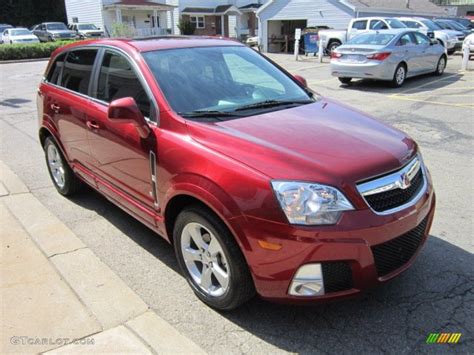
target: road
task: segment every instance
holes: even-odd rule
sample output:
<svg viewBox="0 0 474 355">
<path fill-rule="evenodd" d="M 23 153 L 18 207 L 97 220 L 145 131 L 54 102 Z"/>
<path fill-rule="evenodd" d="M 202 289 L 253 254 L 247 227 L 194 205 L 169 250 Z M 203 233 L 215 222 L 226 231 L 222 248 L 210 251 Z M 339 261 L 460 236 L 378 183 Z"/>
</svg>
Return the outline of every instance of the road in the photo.
<svg viewBox="0 0 474 355">
<path fill-rule="evenodd" d="M 430 239 L 413 267 L 397 279 L 355 300 L 308 307 L 299 307 L 273 304 L 256 299 L 234 312 L 221 314 L 210 309 L 197 300 L 179 272 L 172 248 L 148 229 L 94 192 L 90 191 L 71 199 L 62 198 L 54 189 L 47 173 L 42 151 L 37 139 L 36 90 L 46 64 L 42 62 L 0 65 L 0 158 L 19 175 L 36 197 L 78 235 L 80 239 L 157 313 L 209 353 L 278 353 L 282 352 L 315 353 L 404 353 L 423 352 L 438 353 L 471 352 L 474 347 L 474 301 L 473 190 L 474 72 L 459 73 L 460 58 L 451 59 L 444 77 L 427 76 L 409 80 L 402 89 L 389 89 L 383 83 L 357 82 L 349 87 L 341 87 L 337 79 L 331 78 L 327 64 L 319 64 L 311 57 L 296 63 L 291 56 L 275 55 L 274 59 L 293 73 L 305 76 L 311 87 L 320 93 L 360 109 L 407 132 L 418 141 L 425 160 L 432 174 L 437 194 L 438 206 Z M 433 332 L 455 332 L 463 334 L 458 345 L 425 344 L 428 334 Z"/>
</svg>

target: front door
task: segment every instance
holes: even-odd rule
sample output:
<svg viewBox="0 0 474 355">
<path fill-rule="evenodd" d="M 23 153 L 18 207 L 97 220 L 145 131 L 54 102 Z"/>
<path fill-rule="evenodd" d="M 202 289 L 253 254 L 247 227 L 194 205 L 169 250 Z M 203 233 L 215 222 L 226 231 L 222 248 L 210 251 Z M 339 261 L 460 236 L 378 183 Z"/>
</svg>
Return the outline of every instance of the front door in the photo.
<svg viewBox="0 0 474 355">
<path fill-rule="evenodd" d="M 129 60 L 119 52 L 111 50 L 105 50 L 99 70 L 97 84 L 96 101 L 92 101 L 88 116 L 89 136 L 91 151 L 94 161 L 94 169 L 98 179 L 98 188 L 115 200 L 139 218 L 154 225 L 155 223 L 154 215 L 156 191 L 152 182 L 152 171 L 155 167 L 156 143 L 153 132 L 147 139 L 142 139 L 132 123 L 122 123 L 114 122 L 108 119 L 108 104 L 117 99 L 127 97 L 133 97 L 145 117 L 151 120 L 154 116 L 154 109 L 151 101 Z"/>
</svg>

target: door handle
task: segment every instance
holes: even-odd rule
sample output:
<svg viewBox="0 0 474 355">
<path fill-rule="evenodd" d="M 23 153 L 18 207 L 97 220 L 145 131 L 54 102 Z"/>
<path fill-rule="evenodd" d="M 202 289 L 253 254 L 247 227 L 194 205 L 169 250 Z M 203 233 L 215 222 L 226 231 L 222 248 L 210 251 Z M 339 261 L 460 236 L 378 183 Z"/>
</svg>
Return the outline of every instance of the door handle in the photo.
<svg viewBox="0 0 474 355">
<path fill-rule="evenodd" d="M 88 121 L 87 120 L 86 125 L 89 129 L 94 130 L 100 129 L 100 126 L 94 121 Z"/>
<path fill-rule="evenodd" d="M 60 111 L 60 106 L 56 104 L 54 104 L 54 103 L 50 105 L 51 109 L 56 113 L 59 113 Z"/>
</svg>

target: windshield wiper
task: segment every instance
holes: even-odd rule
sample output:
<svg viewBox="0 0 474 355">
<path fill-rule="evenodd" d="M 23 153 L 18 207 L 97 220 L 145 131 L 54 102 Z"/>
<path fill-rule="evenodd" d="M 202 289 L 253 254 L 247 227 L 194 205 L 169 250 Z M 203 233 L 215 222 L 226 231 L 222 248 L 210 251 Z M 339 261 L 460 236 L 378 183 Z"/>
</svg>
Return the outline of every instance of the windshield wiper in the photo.
<svg viewBox="0 0 474 355">
<path fill-rule="evenodd" d="M 220 117 L 241 117 L 241 115 L 230 112 L 224 111 L 220 111 L 211 110 L 207 111 L 198 111 L 182 112 L 178 112 L 179 115 L 186 118 L 213 118 L 219 120 Z"/>
<path fill-rule="evenodd" d="M 294 105 L 302 105 L 307 104 L 315 102 L 311 100 L 290 100 L 286 101 L 280 100 L 268 100 L 260 102 L 259 102 L 246 105 L 240 107 L 234 110 L 237 111 L 247 110 L 251 109 L 266 108 L 281 106 Z"/>
</svg>

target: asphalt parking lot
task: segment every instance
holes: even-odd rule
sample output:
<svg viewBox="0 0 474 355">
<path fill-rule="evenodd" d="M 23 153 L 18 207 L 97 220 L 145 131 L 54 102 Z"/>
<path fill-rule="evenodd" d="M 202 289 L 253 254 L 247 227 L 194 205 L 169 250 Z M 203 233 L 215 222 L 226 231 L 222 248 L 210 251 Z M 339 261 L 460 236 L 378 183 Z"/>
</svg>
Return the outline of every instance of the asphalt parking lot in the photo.
<svg viewBox="0 0 474 355">
<path fill-rule="evenodd" d="M 408 133 L 417 140 L 434 180 L 438 204 L 430 239 L 413 267 L 398 278 L 380 288 L 355 300 L 310 307 L 300 307 L 272 304 L 256 299 L 232 313 L 217 313 L 198 301 L 179 272 L 172 248 L 141 224 L 92 191 L 69 200 L 59 196 L 50 182 L 37 138 L 36 101 L 35 92 L 47 62 L 38 62 L 0 65 L 0 157 L 27 185 L 36 197 L 73 230 L 92 251 L 116 273 L 161 317 L 210 353 L 277 353 L 281 352 L 306 353 L 470 353 L 474 347 L 474 250 L 473 233 L 474 163 L 473 159 L 474 109 L 474 71 L 460 72 L 460 57 L 450 57 L 445 75 L 438 77 L 428 75 L 408 80 L 403 88 L 393 89 L 380 82 L 357 81 L 351 86 L 342 86 L 337 79 L 330 76 L 328 63 L 318 64 L 315 58 L 303 57 L 297 62 L 289 55 L 271 55 L 273 59 L 292 73 L 304 76 L 315 91 L 366 112 Z M 463 333 L 459 344 L 425 344 L 428 333 L 449 332 Z"/>
</svg>

